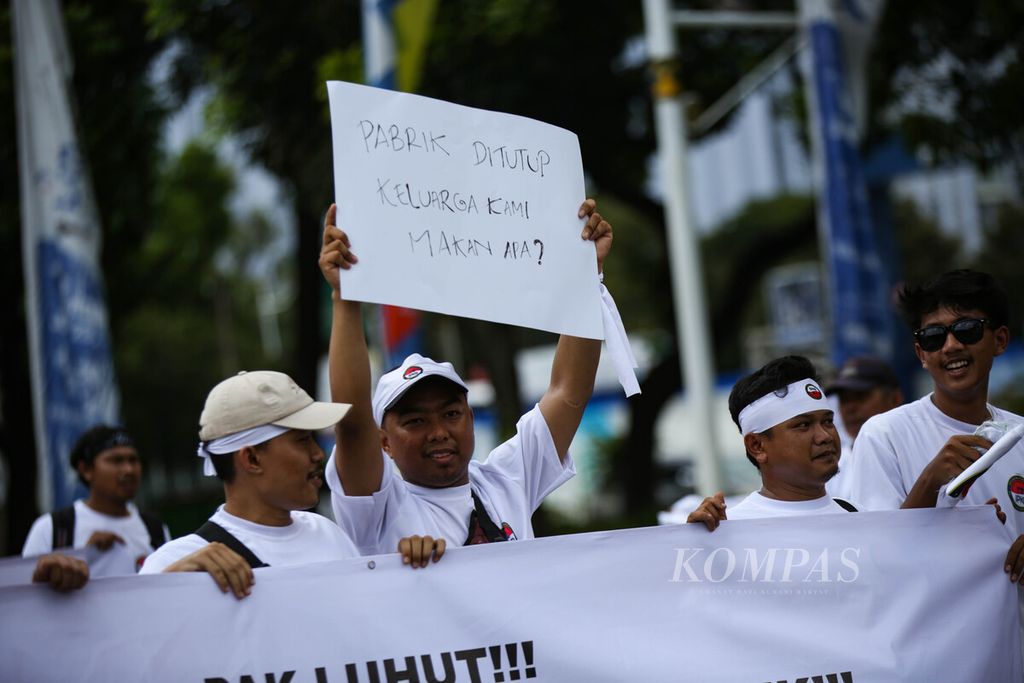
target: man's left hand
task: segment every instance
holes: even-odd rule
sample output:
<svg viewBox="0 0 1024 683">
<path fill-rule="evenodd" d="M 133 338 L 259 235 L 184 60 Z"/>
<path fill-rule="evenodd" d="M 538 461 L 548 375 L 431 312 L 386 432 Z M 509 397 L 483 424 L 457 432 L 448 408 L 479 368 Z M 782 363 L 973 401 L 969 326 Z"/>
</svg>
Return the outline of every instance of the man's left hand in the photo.
<svg viewBox="0 0 1024 683">
<path fill-rule="evenodd" d="M 603 272 L 603 262 L 610 250 L 613 239 L 612 227 L 596 210 L 596 200 L 587 198 L 579 209 L 578 217 L 588 219 L 581 234 L 582 239 L 593 241 L 596 247 L 598 266 L 598 273 Z"/>
</svg>

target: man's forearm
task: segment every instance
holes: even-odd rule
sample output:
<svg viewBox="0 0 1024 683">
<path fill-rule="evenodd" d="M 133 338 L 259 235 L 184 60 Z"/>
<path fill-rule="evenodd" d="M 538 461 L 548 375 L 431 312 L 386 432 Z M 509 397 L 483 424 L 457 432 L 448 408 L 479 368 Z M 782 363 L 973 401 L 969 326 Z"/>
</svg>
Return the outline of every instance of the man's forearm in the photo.
<svg viewBox="0 0 1024 683">
<path fill-rule="evenodd" d="M 332 297 L 332 326 L 329 347 L 329 375 L 332 401 L 349 403 L 353 405 L 352 412 L 363 411 L 372 416 L 368 400 L 370 395 L 370 373 L 369 356 L 362 325 L 361 303 L 357 302 L 341 300 L 335 291 Z"/>
<path fill-rule="evenodd" d="M 573 405 L 585 406 L 593 392 L 595 377 L 601 353 L 601 341 L 565 335 L 561 335 L 557 344 L 551 372 L 550 389 L 556 391 L 563 400 Z"/>
<path fill-rule="evenodd" d="M 938 487 L 931 481 L 927 478 L 919 477 L 912 488 L 901 506 L 902 509 L 921 508 L 926 508 L 935 507 L 938 499 Z"/>
<path fill-rule="evenodd" d="M 581 421 L 584 410 L 593 393 L 595 377 L 601 351 L 601 341 L 562 335 L 559 339 L 552 367 L 550 384 L 539 405 L 547 423 L 559 455 L 564 457 Z"/>
<path fill-rule="evenodd" d="M 372 412 L 369 356 L 362 325 L 361 305 L 357 302 L 341 300 L 336 291 L 332 298 L 332 328 L 329 349 L 329 373 L 332 401 L 352 404 L 352 408 L 342 421 L 335 427 L 337 455 L 335 462 L 339 477 L 347 495 L 367 496 L 379 489 L 382 475 L 379 432 Z"/>
</svg>

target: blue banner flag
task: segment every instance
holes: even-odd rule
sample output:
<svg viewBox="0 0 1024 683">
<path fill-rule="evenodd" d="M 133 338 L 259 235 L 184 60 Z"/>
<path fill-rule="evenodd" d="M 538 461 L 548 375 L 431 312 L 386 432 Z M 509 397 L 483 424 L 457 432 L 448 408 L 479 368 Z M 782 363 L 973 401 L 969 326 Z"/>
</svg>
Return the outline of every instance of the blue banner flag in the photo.
<svg viewBox="0 0 1024 683">
<path fill-rule="evenodd" d="M 100 265 L 100 228 L 89 179 L 80 155 L 70 103 L 71 62 L 63 32 L 60 9 L 57 0 L 13 0 L 13 9 L 23 256 L 38 470 L 38 505 L 43 511 L 67 505 L 74 499 L 78 481 L 67 460 L 76 437 L 94 424 L 117 422 L 119 399 L 115 381 Z"/>
</svg>

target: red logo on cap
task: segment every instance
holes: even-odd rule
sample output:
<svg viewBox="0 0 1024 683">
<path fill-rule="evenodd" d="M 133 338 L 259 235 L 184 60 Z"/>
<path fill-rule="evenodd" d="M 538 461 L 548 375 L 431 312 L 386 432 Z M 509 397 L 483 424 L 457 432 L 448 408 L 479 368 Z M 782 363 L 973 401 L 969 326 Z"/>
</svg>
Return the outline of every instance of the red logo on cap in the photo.
<svg viewBox="0 0 1024 683">
<path fill-rule="evenodd" d="M 412 379 L 420 375 L 423 371 L 421 367 L 417 366 L 411 366 L 407 368 L 403 374 L 403 379 L 408 380 Z"/>
<path fill-rule="evenodd" d="M 806 392 L 812 399 L 818 400 L 822 398 L 822 393 L 818 387 L 812 384 L 808 384 L 804 387 Z"/>
</svg>

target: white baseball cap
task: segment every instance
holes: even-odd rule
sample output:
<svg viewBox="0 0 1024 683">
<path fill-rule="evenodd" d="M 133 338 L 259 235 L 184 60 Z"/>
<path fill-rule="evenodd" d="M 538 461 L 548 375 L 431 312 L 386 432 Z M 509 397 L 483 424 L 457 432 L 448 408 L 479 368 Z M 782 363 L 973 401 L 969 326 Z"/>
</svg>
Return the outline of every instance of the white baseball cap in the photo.
<svg viewBox="0 0 1024 683">
<path fill-rule="evenodd" d="M 274 425 L 290 429 L 311 430 L 325 429 L 338 423 L 351 408 L 351 404 L 316 402 L 286 374 L 272 371 L 243 371 L 221 382 L 210 391 L 200 418 L 199 438 L 206 442 L 264 425 Z"/>
<path fill-rule="evenodd" d="M 393 407 L 402 396 L 415 384 L 425 378 L 433 376 L 439 376 L 452 382 L 468 392 L 468 387 L 449 362 L 439 362 L 415 353 L 408 356 L 399 367 L 383 375 L 378 382 L 372 401 L 373 416 L 378 425 L 382 424 L 385 412 Z"/>
</svg>

